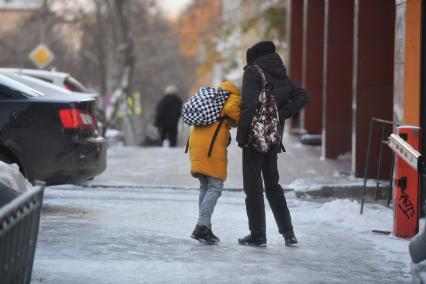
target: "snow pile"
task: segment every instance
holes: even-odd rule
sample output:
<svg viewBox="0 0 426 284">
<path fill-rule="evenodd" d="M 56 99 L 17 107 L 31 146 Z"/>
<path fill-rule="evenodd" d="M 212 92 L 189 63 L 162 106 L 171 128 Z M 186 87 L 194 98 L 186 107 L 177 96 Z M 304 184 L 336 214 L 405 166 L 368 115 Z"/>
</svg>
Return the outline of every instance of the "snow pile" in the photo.
<svg viewBox="0 0 426 284">
<path fill-rule="evenodd" d="M 296 179 L 285 187 L 296 192 L 305 192 L 318 191 L 324 188 L 340 188 L 359 187 L 363 187 L 363 179 L 359 178 L 337 177 L 333 178 L 329 177 L 315 177 L 311 178 L 304 178 Z M 367 180 L 367 187 L 374 187 L 377 185 L 371 180 Z"/>
<path fill-rule="evenodd" d="M 30 189 L 31 185 L 25 178 L 21 173 L 17 164 L 8 164 L 1 161 L 0 162 L 0 188 L 13 190 L 19 193 L 26 191 L 29 187 Z"/>
<path fill-rule="evenodd" d="M 105 138 L 107 139 L 109 147 L 118 145 L 122 145 L 124 141 L 124 135 L 120 130 L 114 129 L 107 129 L 105 133 Z"/>
<path fill-rule="evenodd" d="M 336 158 L 337 160 L 346 161 L 350 161 L 352 158 L 352 154 L 351 152 L 347 152 L 345 153 L 340 155 Z"/>
<path fill-rule="evenodd" d="M 385 252 L 385 261 L 392 264 L 398 261 L 403 261 L 406 265 L 403 270 L 406 273 L 410 273 L 410 265 L 411 261 L 408 250 L 409 240 L 398 238 L 392 235 L 374 234 L 373 230 L 387 231 L 391 233 L 393 226 L 393 210 L 378 204 L 366 204 L 364 210 L 364 214 L 360 216 L 360 203 L 349 199 L 338 199 L 322 204 L 313 214 L 313 219 L 321 223 L 327 224 L 345 231 L 352 231 L 362 239 L 371 243 L 378 248 Z"/>
<path fill-rule="evenodd" d="M 292 182 L 288 185 L 287 184 L 286 188 L 293 190 L 297 192 L 307 192 L 311 191 L 320 190 L 322 186 L 322 185 L 318 183 L 312 182 L 312 179 L 309 179 L 303 178 L 301 179 L 297 179 Z M 312 178 L 314 179 L 318 179 L 318 177 L 316 178 Z"/>
<path fill-rule="evenodd" d="M 360 203 L 356 201 L 347 199 L 337 199 L 323 204 L 315 213 L 314 218 L 319 221 L 331 223 L 340 227 L 351 229 L 360 232 L 370 231 L 373 229 L 390 230 L 392 227 L 392 210 L 376 205 L 373 210 L 368 211 L 367 209 L 365 214 L 360 215 Z"/>
</svg>

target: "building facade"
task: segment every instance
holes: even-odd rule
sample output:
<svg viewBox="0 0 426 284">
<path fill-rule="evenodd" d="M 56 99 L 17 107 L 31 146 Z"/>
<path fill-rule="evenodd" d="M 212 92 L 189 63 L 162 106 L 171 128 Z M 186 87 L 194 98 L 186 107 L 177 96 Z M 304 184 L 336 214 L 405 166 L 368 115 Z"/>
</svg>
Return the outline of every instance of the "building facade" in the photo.
<svg viewBox="0 0 426 284">
<path fill-rule="evenodd" d="M 304 127 L 309 134 L 322 134 L 322 157 L 332 159 L 350 153 L 352 162 L 352 171 L 355 176 L 364 176 L 370 122 L 373 117 L 379 118 L 399 124 L 425 126 L 425 97 L 421 79 L 424 74 L 422 67 L 423 53 L 421 46 L 424 21 L 421 14 L 425 4 L 421 0 L 291 0 L 289 7 L 289 27 L 290 77 L 308 90 L 312 98 L 304 113 Z M 372 145 L 380 145 L 380 133 L 383 129 L 373 124 Z M 372 147 L 372 161 L 377 161 L 379 157 L 379 147 Z M 390 163 L 390 155 L 385 154 L 384 161 L 385 169 Z M 392 131 L 392 127 L 385 129 L 385 136 Z M 375 175 L 375 169 L 370 168 L 369 176 Z"/>
<path fill-rule="evenodd" d="M 0 26 L 0 33 L 8 32 L 16 28 L 16 27 L 24 18 L 28 18 L 32 16 L 39 11 L 42 4 L 42 0 L 0 0 L 0 12 L 2 16 L 2 23 Z"/>
</svg>

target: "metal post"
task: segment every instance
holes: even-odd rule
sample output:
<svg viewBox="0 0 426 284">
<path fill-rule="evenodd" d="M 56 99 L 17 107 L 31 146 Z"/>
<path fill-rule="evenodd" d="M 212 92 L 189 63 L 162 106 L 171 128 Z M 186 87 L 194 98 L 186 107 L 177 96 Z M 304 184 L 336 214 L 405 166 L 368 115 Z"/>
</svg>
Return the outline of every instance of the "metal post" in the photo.
<svg viewBox="0 0 426 284">
<path fill-rule="evenodd" d="M 386 124 L 382 124 L 382 129 L 380 141 L 380 149 L 378 163 L 376 177 L 376 182 L 375 197 L 375 201 L 379 200 L 378 199 L 378 195 L 380 174 L 382 162 L 383 154 L 383 144 L 386 142 L 382 139 L 384 139 L 384 135 L 385 129 Z"/>
<path fill-rule="evenodd" d="M 45 43 L 46 41 L 47 27 L 48 9 L 48 0 L 43 0 L 41 10 L 42 8 L 41 13 L 40 32 L 40 41 L 41 43 Z"/>
<path fill-rule="evenodd" d="M 392 158 L 390 170 L 389 186 L 387 194 L 387 206 L 390 206 L 391 199 L 392 199 L 393 181 L 393 174 L 395 163 L 395 156 L 392 152 Z"/>
<path fill-rule="evenodd" d="M 365 200 L 364 196 L 366 191 L 366 186 L 368 175 L 369 166 L 371 150 L 372 131 L 373 127 L 373 121 L 374 117 L 370 120 L 369 133 L 367 149 L 367 155 L 365 165 L 364 177 L 362 194 L 361 205 L 360 214 L 363 214 L 363 212 Z"/>
</svg>

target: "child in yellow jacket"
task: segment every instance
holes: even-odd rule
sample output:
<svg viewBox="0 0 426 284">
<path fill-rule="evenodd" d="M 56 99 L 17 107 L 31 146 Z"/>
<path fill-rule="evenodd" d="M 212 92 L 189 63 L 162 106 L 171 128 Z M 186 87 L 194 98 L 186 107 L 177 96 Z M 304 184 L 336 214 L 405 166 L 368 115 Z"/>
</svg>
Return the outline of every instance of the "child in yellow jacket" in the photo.
<svg viewBox="0 0 426 284">
<path fill-rule="evenodd" d="M 231 82 L 225 81 L 218 87 L 231 93 L 227 99 L 221 112 L 221 117 L 226 117 L 223 121 L 213 145 L 209 147 L 220 120 L 208 126 L 194 126 L 191 132 L 189 142 L 189 150 L 191 165 L 191 174 L 200 180 L 199 207 L 199 217 L 195 228 L 191 237 L 207 244 L 215 244 L 219 242 L 219 238 L 213 234 L 211 227 L 211 217 L 218 199 L 221 195 L 223 188 L 223 184 L 227 176 L 227 147 L 230 141 L 230 128 L 238 122 L 240 116 L 241 98 L 239 89 Z M 211 147 L 211 155 L 208 154 Z"/>
</svg>

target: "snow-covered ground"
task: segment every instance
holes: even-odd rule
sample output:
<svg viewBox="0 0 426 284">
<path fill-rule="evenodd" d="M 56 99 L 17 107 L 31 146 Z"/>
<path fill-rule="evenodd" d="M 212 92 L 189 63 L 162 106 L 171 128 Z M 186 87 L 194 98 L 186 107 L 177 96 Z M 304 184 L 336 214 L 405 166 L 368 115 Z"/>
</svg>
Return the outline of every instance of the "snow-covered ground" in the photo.
<svg viewBox="0 0 426 284">
<path fill-rule="evenodd" d="M 92 189 L 68 186 L 47 189 L 34 267 L 33 283 L 242 283 L 402 283 L 410 281 L 410 260 L 407 249 L 408 241 L 371 233 L 373 229 L 390 230 L 392 223 L 391 210 L 380 206 L 367 205 L 366 214 L 359 216 L 359 203 L 347 200 L 337 200 L 324 203 L 298 200 L 292 197 L 288 199 L 300 245 L 295 248 L 284 247 L 282 236 L 278 234 L 269 206 L 267 213 L 268 235 L 268 248 L 243 247 L 237 244 L 237 239 L 247 233 L 247 223 L 244 204 L 244 195 L 240 192 L 224 192 L 214 213 L 213 230 L 222 239 L 218 246 L 205 246 L 189 238 L 195 224 L 197 213 L 197 192 L 192 190 L 113 188 Z"/>
<path fill-rule="evenodd" d="M 104 187 L 59 186 L 46 189 L 32 283 L 185 283 L 409 283 L 411 279 L 408 240 L 394 238 L 390 235 L 373 234 L 372 230 L 392 231 L 392 210 L 376 204 L 366 204 L 364 215 L 359 215 L 360 203 L 346 199 L 309 201 L 297 199 L 293 192 L 286 193 L 295 228 L 300 244 L 294 248 L 285 247 L 282 237 L 278 233 L 271 211 L 267 205 L 267 226 L 268 248 L 243 247 L 237 244 L 237 239 L 248 233 L 243 192 L 225 191 L 220 199 L 213 218 L 213 230 L 222 239 L 218 246 L 206 246 L 190 239 L 197 218 L 198 194 L 196 180 L 188 175 L 189 164 L 182 148 L 171 149 L 118 147 L 111 150 L 108 159 L 108 171 L 93 182 Z M 279 157 L 280 173 L 286 183 L 295 178 L 306 175 L 332 174 L 338 170 L 340 164 L 322 160 L 306 152 L 318 150 L 296 144 L 286 145 L 289 153 Z M 241 187 L 240 152 L 231 148 L 230 175 L 227 188 Z M 300 161 L 296 154 L 299 149 L 306 159 Z"/>
<path fill-rule="evenodd" d="M 319 191 L 325 187 L 334 188 L 347 188 L 354 187 L 361 188 L 363 185 L 364 179 L 360 178 L 346 177 L 337 177 L 332 179 L 328 177 L 320 176 L 322 177 L 306 178 L 300 178 L 295 180 L 286 186 L 287 189 L 301 193 L 305 193 L 315 191 Z M 376 183 L 372 180 L 368 180 L 366 184 L 367 187 L 372 188 L 376 186 Z"/>
</svg>

